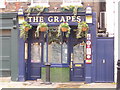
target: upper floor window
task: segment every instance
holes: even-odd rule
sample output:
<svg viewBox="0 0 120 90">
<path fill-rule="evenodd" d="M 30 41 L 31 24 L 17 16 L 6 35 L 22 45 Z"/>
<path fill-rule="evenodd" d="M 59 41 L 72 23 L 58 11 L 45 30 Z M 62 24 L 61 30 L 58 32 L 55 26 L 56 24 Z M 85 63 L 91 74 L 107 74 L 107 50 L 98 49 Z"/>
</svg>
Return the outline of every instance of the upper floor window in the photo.
<svg viewBox="0 0 120 90">
<path fill-rule="evenodd" d="M 38 5 L 42 6 L 49 7 L 49 0 L 31 0 L 31 5 L 33 6 Z"/>
<path fill-rule="evenodd" d="M 5 0 L 1 0 L 0 3 L 0 8 L 5 8 Z"/>
<path fill-rule="evenodd" d="M 63 0 L 63 2 L 62 6 L 74 5 L 81 6 L 82 6 L 81 1 L 82 0 Z"/>
<path fill-rule="evenodd" d="M 8 2 L 28 2 L 28 0 L 5 0 Z"/>
</svg>

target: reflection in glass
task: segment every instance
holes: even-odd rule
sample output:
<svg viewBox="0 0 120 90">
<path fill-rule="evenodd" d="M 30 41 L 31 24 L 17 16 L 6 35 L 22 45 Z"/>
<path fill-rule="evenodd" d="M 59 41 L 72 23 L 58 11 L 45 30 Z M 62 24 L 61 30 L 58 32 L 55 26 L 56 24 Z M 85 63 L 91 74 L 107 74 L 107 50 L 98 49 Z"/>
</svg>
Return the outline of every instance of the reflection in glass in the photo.
<svg viewBox="0 0 120 90">
<path fill-rule="evenodd" d="M 55 42 L 54 42 L 49 45 L 48 46 L 48 60 L 50 63 L 59 64 L 61 63 L 61 45 Z"/>
<path fill-rule="evenodd" d="M 41 42 L 40 44 L 36 43 L 32 43 L 31 46 L 31 62 L 32 62 L 36 63 L 41 62 Z"/>
<path fill-rule="evenodd" d="M 62 45 L 62 63 L 67 63 L 67 55 L 68 49 L 67 48 L 67 44 L 64 42 Z"/>
<path fill-rule="evenodd" d="M 28 59 L 28 43 L 25 43 L 25 59 Z"/>
<path fill-rule="evenodd" d="M 73 59 L 74 63 L 84 63 L 84 46 L 79 44 L 78 44 L 74 46 L 73 49 Z"/>
</svg>

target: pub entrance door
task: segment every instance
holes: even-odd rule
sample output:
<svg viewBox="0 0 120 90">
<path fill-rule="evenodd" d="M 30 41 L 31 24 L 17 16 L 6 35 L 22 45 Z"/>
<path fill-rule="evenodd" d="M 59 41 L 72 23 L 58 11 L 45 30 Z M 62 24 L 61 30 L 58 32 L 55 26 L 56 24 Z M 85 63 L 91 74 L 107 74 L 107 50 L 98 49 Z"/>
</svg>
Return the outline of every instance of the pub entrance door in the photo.
<svg viewBox="0 0 120 90">
<path fill-rule="evenodd" d="M 84 59 L 85 51 L 84 53 L 85 49 L 84 51 L 85 46 L 84 48 L 85 45 L 80 44 L 82 43 L 82 40 L 80 39 L 72 38 L 74 37 L 73 33 L 70 38 L 69 51 L 70 49 L 70 81 L 84 81 L 85 80 L 84 77 L 85 73 L 84 72 L 85 68 L 84 70 L 85 66 L 84 63 Z"/>
<path fill-rule="evenodd" d="M 42 35 L 43 37 L 42 33 L 40 33 L 40 37 L 38 38 L 35 37 L 35 32 L 36 28 L 34 27 L 33 26 L 33 30 L 29 30 L 28 39 L 28 59 L 26 63 L 26 75 L 27 73 L 26 77 L 27 75 L 26 79 L 29 80 L 35 80 L 41 78 L 41 64 L 42 66 L 41 62 L 42 64 L 43 52 L 43 41 L 45 40 L 42 40 Z"/>
</svg>

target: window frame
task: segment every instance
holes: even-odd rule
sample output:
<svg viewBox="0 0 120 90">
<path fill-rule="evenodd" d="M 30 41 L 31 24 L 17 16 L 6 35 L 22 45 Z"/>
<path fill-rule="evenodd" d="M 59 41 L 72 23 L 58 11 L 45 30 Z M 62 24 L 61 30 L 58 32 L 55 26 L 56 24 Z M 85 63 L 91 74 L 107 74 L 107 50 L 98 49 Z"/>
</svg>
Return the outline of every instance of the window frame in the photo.
<svg viewBox="0 0 120 90">
<path fill-rule="evenodd" d="M 45 7 L 43 6 L 48 7 L 50 7 L 49 2 L 49 0 L 46 1 L 48 2 L 44 3 L 39 2 L 41 3 L 34 3 L 34 0 L 31 0 L 31 6 L 34 6 L 39 5 Z"/>
<path fill-rule="evenodd" d="M 80 3 L 76 2 L 74 2 L 74 0 L 72 0 L 72 2 L 67 3 L 69 2 L 64 2 L 69 0 L 62 0 L 63 3 L 62 3 L 61 7 L 72 5 L 79 6 L 83 6 L 81 3 L 81 5 L 79 4 L 83 1 L 80 0 Z"/>
<path fill-rule="evenodd" d="M 5 1 L 6 0 L 2 0 L 2 2 L 0 2 L 0 9 L 5 8 L 6 8 Z"/>
<path fill-rule="evenodd" d="M 28 2 L 28 0 L 13 0 L 15 1 L 6 0 L 6 2 Z"/>
</svg>

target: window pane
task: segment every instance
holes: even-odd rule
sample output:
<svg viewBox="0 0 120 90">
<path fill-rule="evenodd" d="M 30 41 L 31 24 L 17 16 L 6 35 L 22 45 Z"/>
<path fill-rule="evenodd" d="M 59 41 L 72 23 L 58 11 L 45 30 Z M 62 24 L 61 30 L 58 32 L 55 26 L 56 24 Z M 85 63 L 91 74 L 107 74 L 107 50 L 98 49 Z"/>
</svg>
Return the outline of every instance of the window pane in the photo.
<svg viewBox="0 0 120 90">
<path fill-rule="evenodd" d="M 16 2 L 18 0 L 7 0 L 7 2 Z"/>
<path fill-rule="evenodd" d="M 77 44 L 77 45 L 73 47 L 73 59 L 74 63 L 84 63 L 84 46 L 79 44 Z"/>
<path fill-rule="evenodd" d="M 31 46 L 31 62 L 32 62 L 36 63 L 41 62 L 41 42 L 40 44 L 36 43 L 32 43 Z"/>
<path fill-rule="evenodd" d="M 65 0 L 62 2 L 67 3 L 81 3 L 81 0 Z"/>
<path fill-rule="evenodd" d="M 6 2 L 27 2 L 29 0 L 6 0 Z"/>
<path fill-rule="evenodd" d="M 33 0 L 33 3 L 48 3 L 48 0 Z"/>
<path fill-rule="evenodd" d="M 56 43 L 57 42 L 54 42 L 49 45 L 48 46 L 48 59 L 50 63 L 59 64 L 61 63 L 61 45 Z"/>
<path fill-rule="evenodd" d="M 67 55 L 68 51 L 67 44 L 65 43 L 63 43 L 62 48 L 62 63 L 67 63 L 67 58 L 68 60 Z"/>
</svg>

